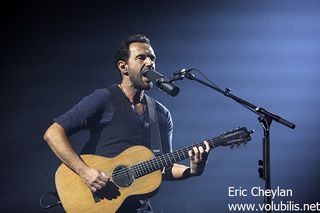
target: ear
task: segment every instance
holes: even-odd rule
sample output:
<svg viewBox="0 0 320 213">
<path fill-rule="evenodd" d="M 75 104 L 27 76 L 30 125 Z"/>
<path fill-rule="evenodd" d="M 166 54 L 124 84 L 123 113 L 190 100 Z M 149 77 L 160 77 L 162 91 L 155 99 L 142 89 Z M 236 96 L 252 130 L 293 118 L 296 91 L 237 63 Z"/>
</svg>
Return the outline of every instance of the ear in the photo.
<svg viewBox="0 0 320 213">
<path fill-rule="evenodd" d="M 121 60 L 120 61 L 119 60 L 117 64 L 119 71 L 120 69 L 121 74 L 124 75 L 128 75 L 128 69 L 127 71 L 128 67 L 128 66 L 126 62 Z"/>
</svg>

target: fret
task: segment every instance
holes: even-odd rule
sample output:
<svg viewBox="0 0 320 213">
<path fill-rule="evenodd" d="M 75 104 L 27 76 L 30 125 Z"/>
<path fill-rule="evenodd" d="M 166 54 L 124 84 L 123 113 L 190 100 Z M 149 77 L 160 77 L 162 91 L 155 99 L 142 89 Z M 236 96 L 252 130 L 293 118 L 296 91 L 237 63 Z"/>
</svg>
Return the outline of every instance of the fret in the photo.
<svg viewBox="0 0 320 213">
<path fill-rule="evenodd" d="M 140 176 L 140 171 L 137 165 L 137 164 L 133 166 L 133 168 L 136 172 L 134 173 L 137 175 L 133 176 L 136 178 Z"/>
<path fill-rule="evenodd" d="M 155 171 L 157 167 L 156 166 L 154 160 L 151 160 L 152 170 Z"/>
<path fill-rule="evenodd" d="M 147 174 L 150 173 L 150 168 L 149 161 L 148 161 L 144 164 L 146 164 L 147 172 Z"/>
<path fill-rule="evenodd" d="M 154 171 L 154 168 L 152 164 L 152 160 L 151 160 L 149 161 L 148 162 L 149 167 L 151 173 L 152 172 Z"/>
<path fill-rule="evenodd" d="M 170 155 L 171 154 L 170 152 L 167 156 L 170 163 L 169 165 L 173 164 L 172 163 Z"/>
<path fill-rule="evenodd" d="M 178 158 L 177 162 L 180 161 L 181 161 L 180 154 L 179 153 L 179 149 L 176 153 Z"/>
<path fill-rule="evenodd" d="M 134 178 L 138 178 L 141 177 L 157 170 L 160 170 L 175 163 L 183 160 L 189 158 L 188 152 L 193 149 L 193 147 L 197 146 L 201 146 L 204 150 L 206 146 L 205 146 L 204 142 L 201 142 L 188 147 L 177 150 L 176 151 L 159 156 L 147 161 L 135 164 L 129 169 L 132 169 Z M 232 144 L 232 140 L 242 140 L 246 142 L 251 140 L 250 135 L 253 131 L 248 132 L 246 128 L 242 128 L 239 130 L 234 130 L 223 134 L 218 137 L 206 140 L 212 149 L 219 146 L 224 145 L 230 136 L 231 143 L 227 143 L 226 145 L 229 146 Z M 244 131 L 248 135 L 242 135 L 240 130 Z M 244 140 L 244 136 L 248 136 L 248 138 Z M 236 134 L 240 134 L 239 136 L 235 138 Z"/>
<path fill-rule="evenodd" d="M 175 152 L 176 158 L 175 157 L 177 163 L 178 162 L 180 161 L 179 153 L 177 152 Z"/>
<path fill-rule="evenodd" d="M 165 167 L 162 160 L 160 158 L 157 160 L 159 160 L 163 168 Z"/>
<path fill-rule="evenodd" d="M 163 155 L 163 159 L 165 160 L 165 164 L 166 166 L 169 165 L 166 160 L 166 155 Z"/>
<path fill-rule="evenodd" d="M 185 159 L 189 158 L 188 152 L 194 148 L 192 147 L 198 146 L 202 146 L 205 150 L 205 145 L 202 141 L 201 143 L 195 144 L 191 146 L 177 150 L 173 152 L 169 153 L 156 157 L 153 159 L 134 165 L 133 168 L 135 178 L 138 178 L 168 166 L 170 166 L 177 162 L 181 161 Z M 211 147 L 213 148 L 220 145 L 222 145 L 218 143 L 221 142 L 219 138 L 215 138 L 213 139 L 207 140 Z"/>
<path fill-rule="evenodd" d="M 175 158 L 175 151 L 174 153 L 173 151 L 172 156 L 174 160 L 174 162 L 178 162 L 177 161 Z"/>
<path fill-rule="evenodd" d="M 134 167 L 133 166 L 131 170 L 133 171 L 133 176 L 136 177 L 137 177 L 136 168 Z"/>
<path fill-rule="evenodd" d="M 154 164 L 154 171 L 160 169 L 161 168 L 158 163 L 156 159 L 156 158 L 152 160 Z M 156 163 L 157 163 L 157 164 L 156 165 Z"/>
<path fill-rule="evenodd" d="M 161 167 L 156 157 L 155 159 L 154 159 L 157 164 L 159 169 L 161 168 Z"/>
<path fill-rule="evenodd" d="M 188 158 L 188 156 L 184 149 L 180 150 L 182 151 L 184 159 Z"/>
<path fill-rule="evenodd" d="M 142 170 L 143 174 L 143 175 L 147 174 L 146 166 L 145 166 L 143 162 L 141 165 Z"/>
</svg>

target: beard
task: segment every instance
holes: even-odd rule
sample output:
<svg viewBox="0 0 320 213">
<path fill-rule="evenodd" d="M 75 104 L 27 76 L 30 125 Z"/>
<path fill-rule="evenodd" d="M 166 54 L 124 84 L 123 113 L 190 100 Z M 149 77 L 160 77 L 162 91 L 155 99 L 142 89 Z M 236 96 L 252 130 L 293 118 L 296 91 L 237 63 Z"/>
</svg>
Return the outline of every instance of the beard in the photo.
<svg viewBox="0 0 320 213">
<path fill-rule="evenodd" d="M 140 71 L 138 74 L 134 74 L 133 72 L 129 72 L 129 78 L 134 87 L 135 88 L 139 90 L 150 90 L 152 88 L 153 84 L 153 83 L 149 81 L 147 82 L 142 80 L 143 76 Z"/>
</svg>

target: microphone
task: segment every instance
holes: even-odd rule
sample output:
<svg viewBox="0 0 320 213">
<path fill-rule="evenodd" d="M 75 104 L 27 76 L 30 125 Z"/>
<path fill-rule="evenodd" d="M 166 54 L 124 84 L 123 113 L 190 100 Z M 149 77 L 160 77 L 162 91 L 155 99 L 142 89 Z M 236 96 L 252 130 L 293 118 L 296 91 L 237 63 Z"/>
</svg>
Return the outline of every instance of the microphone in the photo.
<svg viewBox="0 0 320 213">
<path fill-rule="evenodd" d="M 171 83 L 169 78 L 154 70 L 151 70 L 149 69 L 142 72 L 142 74 L 146 77 L 158 87 L 169 95 L 173 97 L 177 95 L 178 95 L 179 91 L 180 91 L 179 87 L 172 82 Z"/>
</svg>

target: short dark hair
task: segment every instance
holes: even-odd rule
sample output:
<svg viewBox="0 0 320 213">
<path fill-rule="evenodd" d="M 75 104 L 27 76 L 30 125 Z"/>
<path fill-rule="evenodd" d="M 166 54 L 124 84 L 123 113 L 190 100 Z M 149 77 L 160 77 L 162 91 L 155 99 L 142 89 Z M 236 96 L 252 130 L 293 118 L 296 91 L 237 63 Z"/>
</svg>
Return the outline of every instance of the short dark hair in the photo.
<svg viewBox="0 0 320 213">
<path fill-rule="evenodd" d="M 125 40 L 121 41 L 120 45 L 116 52 L 115 57 L 115 64 L 118 71 L 118 69 L 117 62 L 121 60 L 126 62 L 127 63 L 130 56 L 130 52 L 129 48 L 130 44 L 135 42 L 144 43 L 151 45 L 150 41 L 145 35 L 139 34 L 133 34 L 135 35 L 128 36 Z M 121 76 L 121 72 L 120 74 L 120 78 L 122 78 Z"/>
</svg>

